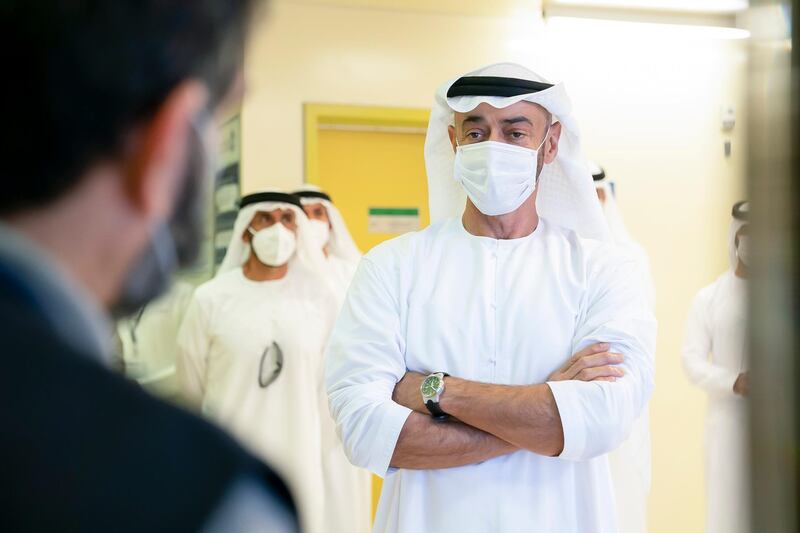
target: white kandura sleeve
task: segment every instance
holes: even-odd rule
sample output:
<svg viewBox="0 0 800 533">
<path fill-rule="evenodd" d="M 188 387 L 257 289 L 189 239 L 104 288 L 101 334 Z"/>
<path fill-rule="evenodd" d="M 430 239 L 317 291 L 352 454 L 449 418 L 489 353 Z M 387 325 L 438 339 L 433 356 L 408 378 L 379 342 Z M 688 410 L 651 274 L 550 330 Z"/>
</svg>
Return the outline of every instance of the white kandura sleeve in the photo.
<svg viewBox="0 0 800 533">
<path fill-rule="evenodd" d="M 711 327 L 709 323 L 711 312 L 711 298 L 712 292 L 707 288 L 700 291 L 693 302 L 686 325 L 686 335 L 682 352 L 682 358 L 684 369 L 690 381 L 710 393 L 717 394 L 734 394 L 733 387 L 738 377 L 738 373 L 714 364 L 710 359 L 713 348 Z"/>
<path fill-rule="evenodd" d="M 206 387 L 206 376 L 207 360 L 210 347 L 210 334 L 207 314 L 196 294 L 192 299 L 182 321 L 177 339 L 176 374 L 181 398 L 187 402 L 189 407 L 200 412 Z"/>
<path fill-rule="evenodd" d="M 578 461 L 589 459 L 612 451 L 626 439 L 634 422 L 645 408 L 654 388 L 654 356 L 657 325 L 634 261 L 607 256 L 589 276 L 586 296 L 580 310 L 573 340 L 573 353 L 595 343 L 611 343 L 610 352 L 624 354 L 623 368 L 626 374 L 614 382 L 557 381 L 548 383 L 553 393 L 561 418 L 564 436 L 564 448 L 559 458 Z"/>
<path fill-rule="evenodd" d="M 326 384 L 330 409 L 343 442 L 345 451 L 351 463 L 385 478 L 400 433 L 411 410 L 394 402 L 392 396 L 395 385 L 406 373 L 404 354 L 404 340 L 401 333 L 397 292 L 390 289 L 380 276 L 375 264 L 368 258 L 363 258 L 355 275 L 329 341 L 326 358 Z"/>
</svg>

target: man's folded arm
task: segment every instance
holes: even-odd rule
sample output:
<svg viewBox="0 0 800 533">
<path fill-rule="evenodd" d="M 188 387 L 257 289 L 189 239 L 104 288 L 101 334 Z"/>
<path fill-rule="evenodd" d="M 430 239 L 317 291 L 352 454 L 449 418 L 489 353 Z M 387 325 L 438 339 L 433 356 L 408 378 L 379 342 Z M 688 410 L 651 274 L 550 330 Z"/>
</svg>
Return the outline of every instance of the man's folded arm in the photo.
<svg viewBox="0 0 800 533">
<path fill-rule="evenodd" d="M 401 432 L 390 463 L 392 468 L 417 469 L 432 469 L 449 468 L 482 462 L 492 458 L 517 451 L 518 448 L 490 434 L 455 420 L 437 421 L 425 414 L 414 412 L 408 418 Z"/>
<path fill-rule="evenodd" d="M 605 254 L 598 259 L 589 277 L 589 286 L 579 316 L 573 342 L 574 349 L 579 349 L 598 342 L 609 343 L 611 352 L 622 354 L 625 358 L 620 365 L 625 374 L 613 382 L 551 381 L 547 383 L 555 399 L 562 421 L 564 436 L 564 448 L 559 456 L 569 460 L 583 460 L 610 452 L 615 449 L 627 438 L 634 423 L 646 407 L 654 388 L 654 359 L 657 325 L 642 277 L 639 273 L 640 266 L 636 260 L 615 254 Z"/>
<path fill-rule="evenodd" d="M 479 383 L 451 377 L 445 379 L 445 391 L 441 399 L 441 408 L 460 421 L 490 434 L 517 447 L 540 454 L 574 460 L 583 460 L 612 451 L 626 438 L 634 421 L 640 414 L 650 397 L 653 386 L 653 354 L 655 338 L 655 323 L 641 287 L 631 281 L 634 265 L 625 261 L 602 269 L 592 280 L 575 334 L 575 350 L 581 350 L 595 343 L 608 343 L 611 352 L 622 355 L 624 359 L 618 363 L 625 373 L 613 381 L 599 380 L 548 381 L 545 385 L 513 386 Z M 424 413 L 424 406 L 407 393 L 402 403 Z M 407 390 L 412 390 L 422 377 L 409 373 Z"/>
</svg>

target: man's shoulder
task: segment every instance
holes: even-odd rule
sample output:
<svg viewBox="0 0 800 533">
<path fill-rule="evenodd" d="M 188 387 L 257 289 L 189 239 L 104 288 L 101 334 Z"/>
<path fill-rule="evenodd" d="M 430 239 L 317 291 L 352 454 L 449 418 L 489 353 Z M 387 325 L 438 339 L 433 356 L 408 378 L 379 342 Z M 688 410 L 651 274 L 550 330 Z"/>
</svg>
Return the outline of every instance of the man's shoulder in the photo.
<svg viewBox="0 0 800 533">
<path fill-rule="evenodd" d="M 616 244 L 612 242 L 582 236 L 573 230 L 545 221 L 545 237 L 551 246 L 557 246 L 563 249 L 564 253 L 569 255 L 578 267 L 584 268 L 589 272 L 597 272 L 609 269 L 615 269 L 623 267 L 636 261 L 635 255 L 631 249 Z"/>
<path fill-rule="evenodd" d="M 154 398 L 129 381 L 103 367 L 92 354 L 77 353 L 63 343 L 34 315 L 14 313 L 7 305 L 0 305 L 0 338 L 4 346 L 4 372 L 0 374 L 0 422 L 6 431 L 0 447 L 5 457 L 15 457 L 6 469 L 0 489 L 5 505 L 20 517 L 34 513 L 43 500 L 49 502 L 49 518 L 32 516 L 27 525 L 45 527 L 47 519 L 86 525 L 89 530 L 97 530 L 108 520 L 108 531 L 120 516 L 138 515 L 125 530 L 157 528 L 179 531 L 197 529 L 239 475 L 253 475 L 271 482 L 266 468 L 240 449 L 229 437 L 203 420 Z M 101 511 L 90 517 L 80 513 L 87 501 Z M 149 524 L 148 519 L 159 517 L 162 522 Z"/>
<path fill-rule="evenodd" d="M 733 276 L 730 270 L 727 270 L 719 275 L 714 281 L 700 289 L 695 297 L 695 301 L 708 301 L 712 300 L 715 294 L 716 294 L 720 287 L 729 282 Z"/>
<path fill-rule="evenodd" d="M 205 300 L 212 299 L 218 295 L 232 291 L 239 287 L 241 278 L 241 268 L 235 268 L 225 272 L 221 272 L 212 278 L 204 282 L 197 287 L 194 292 L 195 299 Z"/>
</svg>

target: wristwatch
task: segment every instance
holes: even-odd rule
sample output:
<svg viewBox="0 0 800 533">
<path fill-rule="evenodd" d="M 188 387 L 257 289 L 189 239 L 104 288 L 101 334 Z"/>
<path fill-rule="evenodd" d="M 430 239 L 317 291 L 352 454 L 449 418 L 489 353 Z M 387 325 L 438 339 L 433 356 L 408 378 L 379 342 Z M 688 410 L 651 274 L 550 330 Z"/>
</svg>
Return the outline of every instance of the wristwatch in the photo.
<svg viewBox="0 0 800 533">
<path fill-rule="evenodd" d="M 442 410 L 439 404 L 440 397 L 445 388 L 444 379 L 448 374 L 441 372 L 437 372 L 427 376 L 420 386 L 420 391 L 422 396 L 423 402 L 435 420 L 446 420 L 450 416 Z"/>
</svg>

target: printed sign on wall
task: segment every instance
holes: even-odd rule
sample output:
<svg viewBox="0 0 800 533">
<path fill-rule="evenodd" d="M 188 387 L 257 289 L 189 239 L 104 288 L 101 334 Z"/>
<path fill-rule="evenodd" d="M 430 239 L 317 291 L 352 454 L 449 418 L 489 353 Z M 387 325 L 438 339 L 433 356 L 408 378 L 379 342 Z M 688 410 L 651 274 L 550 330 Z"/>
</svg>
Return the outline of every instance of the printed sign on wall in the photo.
<svg viewBox="0 0 800 533">
<path fill-rule="evenodd" d="M 369 207 L 368 230 L 371 233 L 405 233 L 420 230 L 420 225 L 419 208 L 399 208 Z"/>
</svg>

